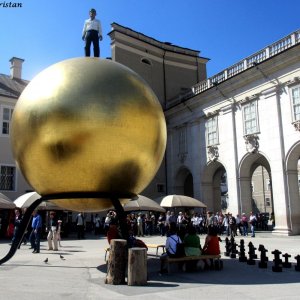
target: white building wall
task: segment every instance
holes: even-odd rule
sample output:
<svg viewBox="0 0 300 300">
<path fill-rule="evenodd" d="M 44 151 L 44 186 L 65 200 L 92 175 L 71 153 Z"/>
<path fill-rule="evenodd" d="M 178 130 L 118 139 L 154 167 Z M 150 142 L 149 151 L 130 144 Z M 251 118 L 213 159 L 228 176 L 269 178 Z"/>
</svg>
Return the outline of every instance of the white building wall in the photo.
<svg viewBox="0 0 300 300">
<path fill-rule="evenodd" d="M 194 193 L 211 208 L 215 207 L 214 202 L 212 178 L 218 167 L 223 166 L 227 174 L 229 205 L 227 210 L 235 214 L 244 212 L 249 213 L 251 209 L 251 177 L 254 170 L 262 161 L 266 164 L 271 173 L 273 193 L 274 210 L 276 219 L 276 227 L 274 233 L 289 234 L 298 234 L 300 230 L 300 222 L 295 221 L 295 215 L 300 215 L 300 211 L 294 212 L 292 207 L 300 209 L 298 182 L 292 178 L 290 183 L 286 174 L 286 158 L 289 152 L 300 140 L 299 131 L 294 129 L 291 111 L 291 101 L 287 84 L 300 76 L 299 52 L 293 49 L 290 55 L 286 52 L 283 57 L 277 57 L 258 67 L 238 75 L 234 78 L 219 84 L 192 98 L 188 99 L 184 105 L 190 107 L 193 112 L 188 117 L 182 110 L 183 105 L 169 109 L 166 113 L 168 123 L 181 125 L 183 121 L 193 123 L 196 119 L 200 127 L 195 127 L 189 138 L 193 141 L 192 152 L 190 170 L 192 170 L 194 181 Z M 246 98 L 251 98 L 257 101 L 257 109 L 259 121 L 258 142 L 258 149 L 253 154 L 248 152 L 245 142 L 242 108 L 247 101 L 252 101 Z M 219 156 L 215 162 L 210 162 L 207 156 L 207 150 L 205 136 L 205 124 L 209 113 L 218 115 L 219 142 L 218 149 Z M 176 162 L 169 161 L 169 164 L 176 165 Z M 176 172 L 176 168 L 171 170 Z"/>
<path fill-rule="evenodd" d="M 14 160 L 13 156 L 10 142 L 9 135 L 4 135 L 0 131 L 0 166 L 3 165 L 9 166 L 16 167 L 15 189 L 11 191 L 5 190 L 0 190 L 0 192 L 7 196 L 9 199 L 14 200 L 21 195 L 25 193 L 26 190 L 30 190 L 32 189 L 28 183 L 27 183 L 19 170 L 16 166 L 15 160 Z M 17 99 L 1 96 L 0 97 L 0 109 L 1 115 L 3 106 L 8 107 L 14 107 L 16 103 Z M 0 124 L 2 124 L 2 115 L 0 117 Z M 2 125 L 1 128 L 2 130 Z"/>
</svg>

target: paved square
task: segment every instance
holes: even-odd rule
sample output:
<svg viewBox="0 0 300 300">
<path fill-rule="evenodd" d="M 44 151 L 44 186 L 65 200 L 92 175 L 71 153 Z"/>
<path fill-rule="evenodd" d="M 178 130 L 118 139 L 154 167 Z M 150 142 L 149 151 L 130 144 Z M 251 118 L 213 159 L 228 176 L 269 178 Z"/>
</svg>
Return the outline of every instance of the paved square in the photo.
<svg viewBox="0 0 300 300">
<path fill-rule="evenodd" d="M 300 272 L 296 272 L 294 267 L 296 262 L 294 257 L 300 254 L 300 236 L 281 237 L 261 232 L 255 238 L 245 237 L 246 254 L 248 257 L 248 244 L 250 240 L 257 249 L 261 243 L 268 249 L 267 255 L 269 259 L 268 268 L 264 269 L 257 268 L 260 254 L 256 249 L 258 257 L 256 264 L 252 266 L 224 256 L 225 248 L 225 236 L 221 245 L 224 267 L 223 271 L 207 271 L 201 270 L 192 273 L 178 272 L 175 265 L 171 274 L 159 276 L 159 259 L 156 255 L 156 249 L 148 249 L 148 274 L 149 280 L 147 286 L 107 285 L 104 282 L 106 275 L 106 265 L 104 259 L 105 254 L 104 250 L 108 245 L 105 237 L 88 236 L 85 240 L 68 239 L 62 241 L 62 246 L 58 252 L 47 251 L 46 241 L 41 241 L 41 254 L 32 254 L 29 245 L 22 245 L 13 258 L 0 267 L 1 299 L 69 299 L 76 300 L 82 299 L 179 299 L 244 299 L 299 299 L 300 279 Z M 280 274 L 272 271 L 274 255 L 270 253 L 276 249 L 291 255 L 292 269 L 284 269 Z M 157 236 L 142 238 L 147 244 L 160 244 L 165 242 L 165 238 Z M 9 248 L 8 242 L 0 241 L 0 248 L 1 258 L 5 255 Z M 205 238 L 203 234 L 200 238 L 202 246 Z M 241 237 L 235 238 L 238 244 Z M 48 257 L 48 263 L 43 262 Z"/>
</svg>

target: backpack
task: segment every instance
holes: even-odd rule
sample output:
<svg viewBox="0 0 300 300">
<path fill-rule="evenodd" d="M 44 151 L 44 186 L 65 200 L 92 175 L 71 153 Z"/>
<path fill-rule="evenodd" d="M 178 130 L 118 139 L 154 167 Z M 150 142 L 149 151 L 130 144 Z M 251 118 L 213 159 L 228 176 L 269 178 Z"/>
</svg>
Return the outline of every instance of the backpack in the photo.
<svg viewBox="0 0 300 300">
<path fill-rule="evenodd" d="M 182 243 L 178 242 L 176 246 L 176 251 L 175 256 L 178 257 L 184 257 L 185 255 L 184 243 Z"/>
<path fill-rule="evenodd" d="M 176 257 L 183 257 L 185 256 L 184 243 L 180 242 L 179 243 L 179 238 L 178 236 L 178 241 L 176 241 L 176 251 L 174 255 Z M 171 237 L 174 241 L 175 239 Z"/>
</svg>

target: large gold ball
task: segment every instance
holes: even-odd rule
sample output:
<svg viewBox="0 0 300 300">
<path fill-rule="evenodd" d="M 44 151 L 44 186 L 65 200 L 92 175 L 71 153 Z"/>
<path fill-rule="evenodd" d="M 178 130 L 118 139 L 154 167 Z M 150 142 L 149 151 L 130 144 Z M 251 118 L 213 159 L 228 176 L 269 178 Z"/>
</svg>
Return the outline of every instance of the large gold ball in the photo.
<svg viewBox="0 0 300 300">
<path fill-rule="evenodd" d="M 138 194 L 150 183 L 160 166 L 166 146 L 166 128 L 164 115 L 157 97 L 145 82 L 135 73 L 123 65 L 111 61 L 94 58 L 76 58 L 57 63 L 44 70 L 31 81 L 21 95 L 14 110 L 12 121 L 11 141 L 14 157 L 25 178 L 40 195 L 47 195 L 68 192 L 102 192 L 116 194 Z M 55 200 L 56 204 L 66 209 L 81 211 L 100 211 L 112 205 L 108 198 L 100 199 L 71 199 Z"/>
</svg>

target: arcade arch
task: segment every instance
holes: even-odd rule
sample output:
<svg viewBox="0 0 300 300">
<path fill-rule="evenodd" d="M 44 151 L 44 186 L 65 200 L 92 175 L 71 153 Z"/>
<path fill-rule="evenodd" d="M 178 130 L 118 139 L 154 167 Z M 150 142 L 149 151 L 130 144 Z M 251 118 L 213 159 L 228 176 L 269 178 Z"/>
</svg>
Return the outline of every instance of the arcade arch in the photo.
<svg viewBox="0 0 300 300">
<path fill-rule="evenodd" d="M 248 215 L 250 211 L 254 211 L 256 213 L 271 213 L 273 210 L 273 202 L 271 178 L 271 170 L 269 162 L 263 154 L 258 152 L 256 153 L 247 154 L 242 160 L 240 164 L 239 170 L 240 178 L 240 204 L 241 212 L 245 212 Z"/>
<path fill-rule="evenodd" d="M 192 197 L 194 197 L 193 178 L 192 174 L 188 168 L 187 167 L 183 167 L 179 169 L 175 177 L 175 182 L 174 193 L 180 195 L 184 195 Z"/>
<path fill-rule="evenodd" d="M 227 187 L 226 172 L 225 168 L 221 162 L 217 161 L 212 161 L 214 162 L 209 162 L 206 166 L 204 171 L 202 175 L 202 198 L 207 205 L 208 210 L 211 210 L 215 212 L 221 211 L 226 211 L 228 204 L 227 199 L 227 193 L 228 191 Z"/>
<path fill-rule="evenodd" d="M 291 218 L 291 230 L 292 234 L 300 234 L 300 207 L 299 184 L 299 177 L 300 179 L 299 170 L 300 166 L 299 162 L 300 156 L 300 141 L 291 148 L 286 158 L 286 171 L 288 191 L 288 202 L 289 210 Z"/>
</svg>

